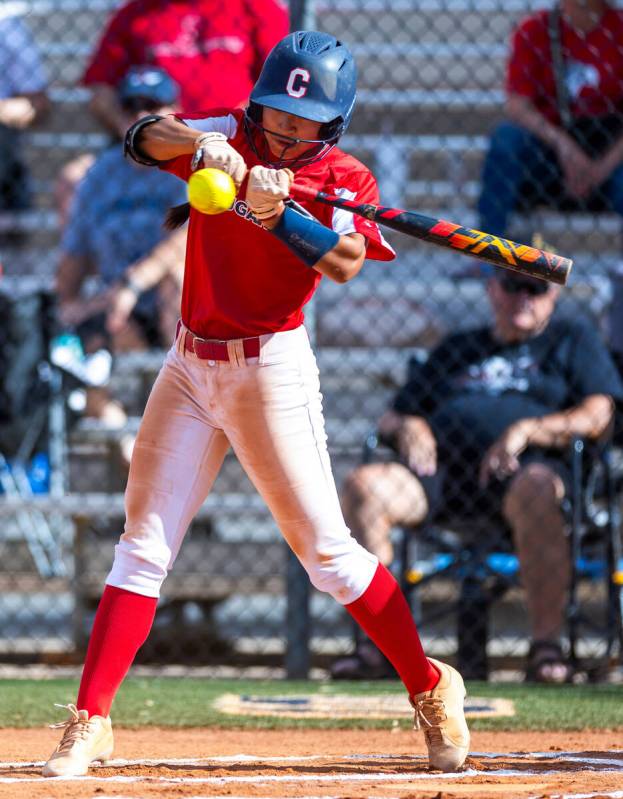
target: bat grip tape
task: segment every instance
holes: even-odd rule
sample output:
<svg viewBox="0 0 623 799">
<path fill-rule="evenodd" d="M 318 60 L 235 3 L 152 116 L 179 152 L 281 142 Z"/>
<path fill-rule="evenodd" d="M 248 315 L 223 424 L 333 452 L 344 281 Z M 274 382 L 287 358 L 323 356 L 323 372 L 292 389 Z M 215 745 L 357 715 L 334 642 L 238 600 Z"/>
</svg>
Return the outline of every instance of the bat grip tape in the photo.
<svg viewBox="0 0 623 799">
<path fill-rule="evenodd" d="M 290 207 L 286 207 L 277 225 L 270 231 L 273 235 L 284 243 L 286 247 L 310 268 L 314 267 L 327 253 L 335 247 L 339 240 L 339 235 L 314 219 L 303 215 Z"/>
</svg>

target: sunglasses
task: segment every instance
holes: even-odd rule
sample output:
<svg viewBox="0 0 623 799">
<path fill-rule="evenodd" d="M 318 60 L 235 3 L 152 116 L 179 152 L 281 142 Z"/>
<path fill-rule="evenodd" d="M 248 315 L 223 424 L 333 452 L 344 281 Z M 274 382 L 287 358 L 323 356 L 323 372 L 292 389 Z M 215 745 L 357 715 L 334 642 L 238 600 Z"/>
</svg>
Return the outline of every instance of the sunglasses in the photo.
<svg viewBox="0 0 623 799">
<path fill-rule="evenodd" d="M 529 281 L 508 277 L 502 277 L 498 282 L 502 289 L 508 294 L 517 294 L 524 292 L 531 296 L 544 296 L 549 290 L 550 286 L 547 282 L 539 280 Z"/>
<path fill-rule="evenodd" d="M 150 98 L 135 97 L 123 100 L 121 103 L 123 110 L 130 113 L 136 113 L 142 111 L 149 112 L 153 112 L 162 107 L 162 104 Z"/>
</svg>

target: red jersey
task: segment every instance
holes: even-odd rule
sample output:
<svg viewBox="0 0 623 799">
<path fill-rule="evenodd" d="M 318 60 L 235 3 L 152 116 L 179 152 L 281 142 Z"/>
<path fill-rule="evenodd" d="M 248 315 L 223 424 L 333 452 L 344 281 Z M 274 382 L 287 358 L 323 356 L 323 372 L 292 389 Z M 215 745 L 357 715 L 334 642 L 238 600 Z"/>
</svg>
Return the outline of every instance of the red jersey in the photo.
<svg viewBox="0 0 623 799">
<path fill-rule="evenodd" d="M 265 59 L 272 47 L 288 33 L 289 23 L 286 3 L 279 0 L 190 0 L 132 0 L 117 11 L 109 23 L 83 78 L 84 85 L 102 83 L 116 86 L 131 66 L 151 64 L 164 68 L 181 87 L 181 110 L 222 106 L 230 107 L 245 104 Z"/>
<path fill-rule="evenodd" d="M 322 276 L 319 272 L 307 266 L 253 217 L 244 200 L 237 198 L 231 210 L 212 217 L 191 209 L 188 234 L 182 304 L 182 319 L 187 327 L 201 337 L 225 340 L 293 329 L 303 324 L 303 307 L 312 296 Z M 296 182 L 363 202 L 379 204 L 378 185 L 370 171 L 353 157 L 335 148 L 322 160 L 294 169 Z M 315 202 L 300 203 L 321 222 L 341 235 L 356 232 L 363 234 L 368 242 L 367 257 L 378 260 L 392 260 L 396 255 L 374 222 Z M 222 132 L 244 159 L 249 169 L 260 162 L 246 138 L 241 110 L 219 111 L 183 116 L 184 120 L 196 130 Z M 191 173 L 191 156 L 183 156 L 160 165 L 165 170 L 187 181 Z M 240 198 L 246 195 L 246 179 L 239 193 Z"/>
<path fill-rule="evenodd" d="M 562 15 L 560 30 L 560 38 L 565 69 L 565 79 L 572 115 L 576 117 L 598 117 L 623 111 L 623 10 L 607 9 L 596 28 L 584 35 L 570 26 Z M 548 11 L 540 11 L 524 19 L 513 35 L 506 84 L 507 91 L 530 99 L 534 106 L 554 124 L 561 122 L 557 107 L 550 39 L 548 31 Z"/>
</svg>

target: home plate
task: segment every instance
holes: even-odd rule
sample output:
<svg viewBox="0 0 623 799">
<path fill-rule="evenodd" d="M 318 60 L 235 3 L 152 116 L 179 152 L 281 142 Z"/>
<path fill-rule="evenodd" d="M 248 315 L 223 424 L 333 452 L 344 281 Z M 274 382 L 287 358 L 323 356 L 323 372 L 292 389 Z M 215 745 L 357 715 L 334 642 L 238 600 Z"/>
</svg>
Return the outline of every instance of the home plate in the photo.
<svg viewBox="0 0 623 799">
<path fill-rule="evenodd" d="M 363 718 L 386 719 L 408 718 L 414 713 L 405 695 L 399 694 L 375 695 L 339 695 L 321 694 L 274 696 L 269 697 L 226 693 L 214 701 L 214 708 L 220 712 L 231 715 L 250 716 L 274 716 L 286 718 Z M 508 699 L 468 697 L 465 702 L 466 716 L 472 718 L 495 717 L 506 717 L 515 715 L 514 701 Z"/>
</svg>

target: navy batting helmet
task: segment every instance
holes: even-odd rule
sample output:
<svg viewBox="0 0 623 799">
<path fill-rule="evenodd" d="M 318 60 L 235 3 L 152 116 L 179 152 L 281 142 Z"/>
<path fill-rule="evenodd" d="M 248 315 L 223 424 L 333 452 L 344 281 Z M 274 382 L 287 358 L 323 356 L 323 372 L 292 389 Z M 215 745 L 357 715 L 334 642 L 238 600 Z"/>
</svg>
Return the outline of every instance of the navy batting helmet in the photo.
<svg viewBox="0 0 623 799">
<path fill-rule="evenodd" d="M 320 139 L 308 142 L 318 145 L 307 157 L 295 159 L 301 163 L 323 157 L 337 142 L 346 129 L 351 119 L 355 103 L 357 70 L 353 57 L 345 45 L 330 34 L 314 31 L 298 31 L 291 33 L 274 46 L 264 64 L 260 75 L 251 93 L 249 106 L 246 113 L 247 126 L 262 130 L 261 117 L 261 107 L 265 106 L 321 123 Z"/>
</svg>

